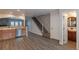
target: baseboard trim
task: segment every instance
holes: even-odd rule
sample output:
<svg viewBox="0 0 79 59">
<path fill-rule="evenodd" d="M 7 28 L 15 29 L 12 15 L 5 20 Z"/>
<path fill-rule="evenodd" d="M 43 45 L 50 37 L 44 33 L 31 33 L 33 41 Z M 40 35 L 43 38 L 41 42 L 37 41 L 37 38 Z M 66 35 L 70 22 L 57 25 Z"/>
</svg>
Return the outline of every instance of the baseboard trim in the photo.
<svg viewBox="0 0 79 59">
<path fill-rule="evenodd" d="M 63 41 L 59 40 L 59 44 L 62 45 L 63 45 Z"/>
<path fill-rule="evenodd" d="M 30 32 L 37 35 L 42 36 L 44 35 L 37 34 L 33 32 L 29 31 Z"/>
</svg>

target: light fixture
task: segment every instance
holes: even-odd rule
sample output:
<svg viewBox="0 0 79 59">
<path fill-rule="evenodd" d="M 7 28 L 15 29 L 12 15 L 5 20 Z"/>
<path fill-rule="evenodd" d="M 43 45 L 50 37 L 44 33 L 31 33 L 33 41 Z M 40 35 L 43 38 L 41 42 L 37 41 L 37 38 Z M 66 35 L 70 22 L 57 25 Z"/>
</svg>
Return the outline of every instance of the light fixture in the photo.
<svg viewBox="0 0 79 59">
<path fill-rule="evenodd" d="M 13 12 L 10 12 L 11 15 Z"/>
<path fill-rule="evenodd" d="M 77 17 L 76 16 L 76 12 L 72 11 L 73 12 L 69 12 L 69 16 Z"/>
<path fill-rule="evenodd" d="M 17 9 L 18 13 L 20 10 L 21 9 Z"/>
<path fill-rule="evenodd" d="M 22 14 L 23 16 L 25 15 L 23 14 Z"/>
</svg>

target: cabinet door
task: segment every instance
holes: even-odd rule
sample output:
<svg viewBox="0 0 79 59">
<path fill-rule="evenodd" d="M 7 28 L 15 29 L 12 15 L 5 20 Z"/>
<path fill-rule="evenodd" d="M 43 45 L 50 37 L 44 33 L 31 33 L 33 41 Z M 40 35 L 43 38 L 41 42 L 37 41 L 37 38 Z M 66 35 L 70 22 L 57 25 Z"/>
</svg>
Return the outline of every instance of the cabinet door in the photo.
<svg viewBox="0 0 79 59">
<path fill-rule="evenodd" d="M 9 19 L 3 18 L 1 18 L 0 21 L 0 25 L 5 26 L 7 26 L 9 23 Z"/>
<path fill-rule="evenodd" d="M 75 41 L 76 41 L 76 32 L 70 31 L 68 31 L 68 40 Z"/>
<path fill-rule="evenodd" d="M 73 40 L 73 33 L 70 31 L 68 31 L 68 40 Z"/>
<path fill-rule="evenodd" d="M 73 41 L 76 41 L 76 32 L 73 32 Z"/>
<path fill-rule="evenodd" d="M 22 27 L 22 21 L 18 21 L 20 27 L 21 25 Z"/>
<path fill-rule="evenodd" d="M 15 26 L 18 26 L 18 21 L 15 21 Z"/>
<path fill-rule="evenodd" d="M 22 26 L 22 21 L 20 21 L 20 26 Z"/>
<path fill-rule="evenodd" d="M 11 21 L 10 24 L 11 26 L 15 26 L 14 23 L 14 21 Z"/>
</svg>

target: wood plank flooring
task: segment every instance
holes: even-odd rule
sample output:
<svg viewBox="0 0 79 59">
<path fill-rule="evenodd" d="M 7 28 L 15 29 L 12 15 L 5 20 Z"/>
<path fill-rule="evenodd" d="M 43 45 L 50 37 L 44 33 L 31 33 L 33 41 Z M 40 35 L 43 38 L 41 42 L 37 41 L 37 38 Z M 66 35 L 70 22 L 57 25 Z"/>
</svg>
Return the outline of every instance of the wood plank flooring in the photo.
<svg viewBox="0 0 79 59">
<path fill-rule="evenodd" d="M 69 50 L 73 49 L 72 50 L 76 48 L 70 48 L 66 45 L 60 46 L 62 45 L 59 45 L 57 40 L 44 38 L 44 37 L 34 34 L 30 32 L 29 33 L 29 37 L 22 37 L 14 39 L 7 40 L 3 41 L 0 41 L 0 50 Z"/>
</svg>

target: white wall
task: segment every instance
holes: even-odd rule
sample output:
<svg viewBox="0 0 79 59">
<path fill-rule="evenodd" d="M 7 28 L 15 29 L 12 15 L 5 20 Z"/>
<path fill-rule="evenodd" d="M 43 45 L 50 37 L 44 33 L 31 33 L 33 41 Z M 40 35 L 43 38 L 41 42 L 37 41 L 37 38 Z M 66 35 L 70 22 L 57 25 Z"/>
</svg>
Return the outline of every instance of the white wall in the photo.
<svg viewBox="0 0 79 59">
<path fill-rule="evenodd" d="M 44 29 L 48 29 L 47 30 L 50 34 L 50 14 L 46 14 L 46 15 L 37 16 L 38 21 L 42 24 L 44 24 L 42 25 L 46 28 Z"/>
<path fill-rule="evenodd" d="M 59 14 L 60 16 L 59 11 L 60 10 L 56 10 L 56 11 L 50 13 L 50 38 L 53 38 L 58 40 L 62 39 L 60 38 L 61 32 L 61 26 L 62 26 L 60 22 L 61 22 L 60 18 Z"/>
<path fill-rule="evenodd" d="M 77 11 L 76 9 L 77 15 L 77 41 L 76 45 L 77 47 L 75 48 L 79 49 L 79 8 Z"/>
<path fill-rule="evenodd" d="M 68 16 L 67 15 L 63 15 L 63 25 L 62 23 L 63 27 L 63 44 L 66 44 L 68 42 L 68 38 L 67 35 L 68 37 L 68 33 L 67 30 L 68 32 L 67 22 Z"/>
<path fill-rule="evenodd" d="M 31 28 L 30 32 L 40 35 L 42 35 L 41 31 L 40 30 L 34 21 L 31 19 Z"/>
</svg>

